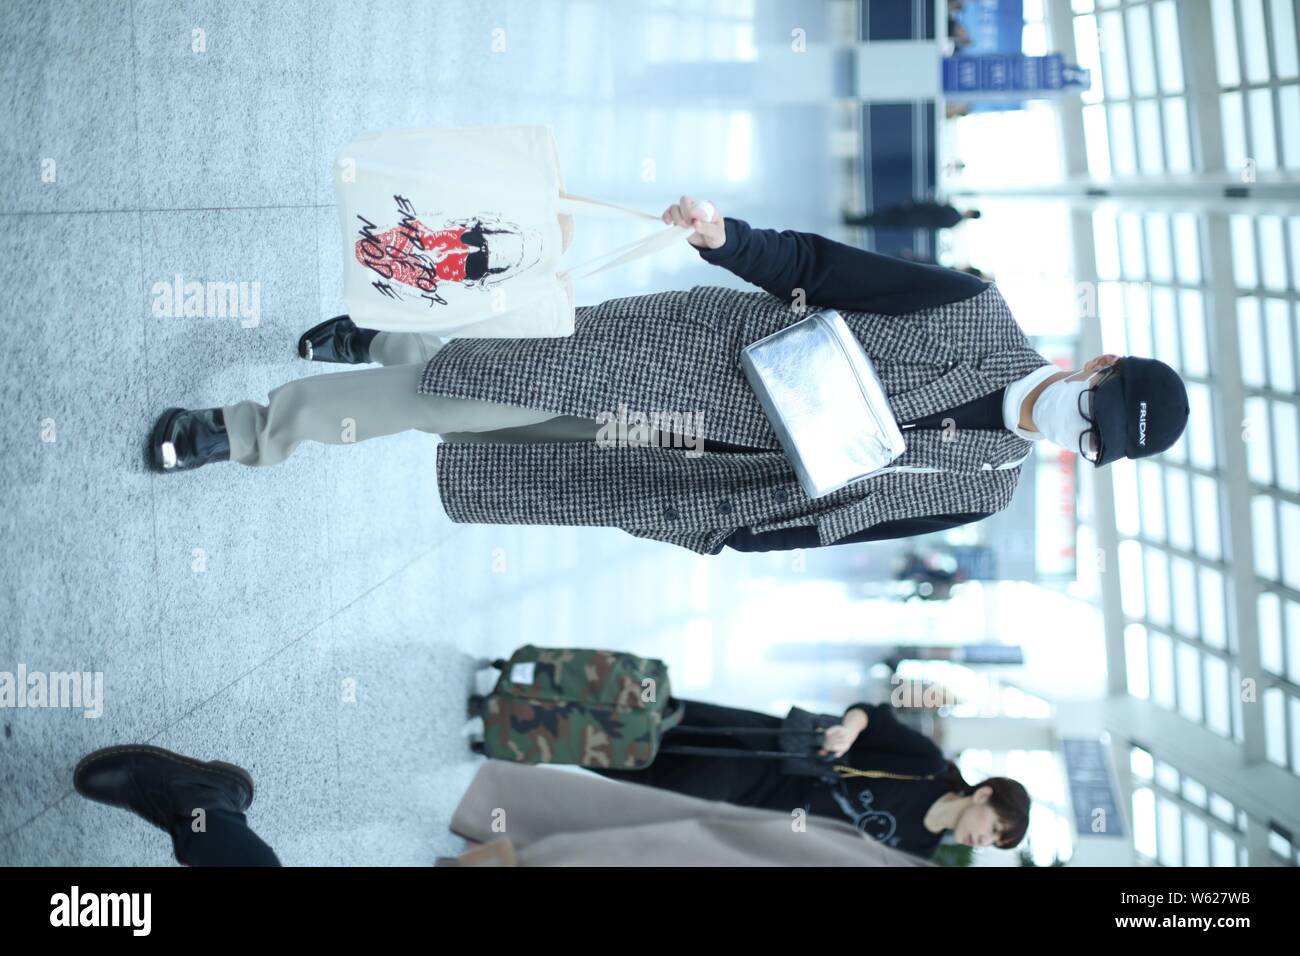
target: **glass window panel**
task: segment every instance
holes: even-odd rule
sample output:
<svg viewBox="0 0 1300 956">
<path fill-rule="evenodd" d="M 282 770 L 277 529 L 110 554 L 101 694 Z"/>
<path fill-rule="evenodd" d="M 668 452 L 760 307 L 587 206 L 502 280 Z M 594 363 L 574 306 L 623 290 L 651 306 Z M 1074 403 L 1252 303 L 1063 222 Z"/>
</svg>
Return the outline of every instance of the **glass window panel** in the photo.
<svg viewBox="0 0 1300 956">
<path fill-rule="evenodd" d="M 1178 93 L 1183 91 L 1183 77 L 1176 6 L 1173 0 L 1162 0 L 1153 5 L 1152 9 L 1154 18 L 1161 90 L 1165 93 Z"/>
<path fill-rule="evenodd" d="M 1295 363 L 1292 345 L 1291 312 L 1290 304 L 1284 299 L 1268 298 L 1264 300 L 1264 323 L 1266 336 L 1270 386 L 1273 390 L 1288 393 L 1295 391 Z"/>
<path fill-rule="evenodd" d="M 1099 323 L 1101 327 L 1103 352 L 1122 356 L 1128 353 L 1122 293 L 1121 289 L 1117 283 L 1105 283 L 1098 286 Z M 1112 294 L 1105 295 L 1106 291 Z"/>
<path fill-rule="evenodd" d="M 1089 173 L 1096 178 L 1108 178 L 1111 174 L 1109 135 L 1107 125 L 1106 108 L 1100 104 L 1093 104 L 1083 107 L 1083 116 L 1087 162 Z"/>
<path fill-rule="evenodd" d="M 1173 270 L 1173 259 L 1168 216 L 1161 213 L 1152 213 L 1144 216 L 1148 259 L 1148 267 L 1151 278 L 1159 282 L 1172 282 L 1174 277 Z"/>
<path fill-rule="evenodd" d="M 1293 121 L 1284 121 L 1281 125 L 1281 162 L 1288 169 L 1300 169 L 1300 125 Z M 1292 84 L 1278 89 L 1280 115 L 1283 117 L 1300 115 L 1300 86 Z"/>
<path fill-rule="evenodd" d="M 1285 603 L 1286 633 L 1286 673 L 1288 680 L 1296 684 L 1300 684 L 1300 602 L 1288 600 Z"/>
<path fill-rule="evenodd" d="M 1211 794 L 1209 809 L 1212 815 L 1223 822 L 1231 826 L 1236 826 L 1236 811 L 1234 805 L 1218 793 Z"/>
<path fill-rule="evenodd" d="M 1291 284 L 1293 289 L 1300 289 L 1300 216 L 1288 217 L 1289 242 L 1291 257 Z M 1300 127 L 1300 124 L 1288 124 L 1293 125 Z M 1300 317 L 1300 310 L 1298 310 L 1298 317 Z"/>
<path fill-rule="evenodd" d="M 1272 92 L 1267 87 L 1250 91 L 1248 95 L 1249 118 L 1251 134 L 1250 157 L 1255 159 L 1257 168 L 1261 170 L 1274 170 L 1278 166 L 1272 107 Z"/>
<path fill-rule="evenodd" d="M 1300 74 L 1300 66 L 1297 55 L 1297 33 L 1292 0 L 1271 0 L 1272 27 L 1271 31 L 1275 55 L 1275 74 L 1278 78 L 1285 79 L 1293 78 Z"/>
<path fill-rule="evenodd" d="M 1176 648 L 1179 712 L 1185 719 L 1199 724 L 1203 718 L 1201 691 L 1200 653 L 1192 646 L 1179 642 Z"/>
<path fill-rule="evenodd" d="M 1195 526 L 1196 546 L 1198 553 L 1205 557 L 1218 560 L 1222 555 L 1220 532 L 1220 518 L 1218 482 L 1209 476 L 1199 475 L 1194 477 Z"/>
<path fill-rule="evenodd" d="M 1266 288 L 1284 292 L 1287 287 L 1287 268 L 1283 221 L 1280 216 L 1267 215 L 1258 217 L 1259 237 L 1259 260 L 1262 284 Z"/>
<path fill-rule="evenodd" d="M 1134 845 L 1135 851 L 1150 859 L 1155 859 L 1157 850 L 1155 796 L 1153 790 L 1144 787 L 1135 789 L 1132 798 L 1133 811 Z"/>
<path fill-rule="evenodd" d="M 1204 642 L 1213 647 L 1222 648 L 1226 647 L 1226 619 L 1224 599 L 1224 587 L 1222 575 L 1215 569 L 1203 566 L 1198 569 L 1200 579 L 1201 637 Z"/>
<path fill-rule="evenodd" d="M 1150 692 L 1150 678 L 1148 664 L 1147 631 L 1141 624 L 1130 624 L 1125 630 L 1126 681 L 1128 693 L 1138 699 L 1148 699 Z"/>
<path fill-rule="evenodd" d="M 1279 533 L 1282 541 L 1291 543 L 1283 551 L 1282 582 L 1292 589 L 1300 591 L 1300 547 L 1295 546 L 1295 542 L 1300 542 L 1300 505 L 1288 501 L 1278 500 L 1279 524 Z M 1292 439 L 1294 445 L 1294 433 Z"/>
<path fill-rule="evenodd" d="M 1163 100 L 1166 160 L 1169 171 L 1177 173 L 1192 172 L 1192 159 L 1186 102 L 1180 97 Z"/>
<path fill-rule="evenodd" d="M 1134 96 L 1153 96 L 1157 92 L 1155 60 L 1152 44 L 1150 16 L 1148 7 L 1138 6 L 1127 9 L 1127 33 L 1132 73 L 1132 87 Z"/>
<path fill-rule="evenodd" d="M 1173 651 L 1170 637 L 1156 632 L 1150 632 L 1148 636 L 1150 655 L 1149 661 L 1150 673 L 1150 698 L 1153 702 L 1166 709 L 1172 711 L 1176 707 Z"/>
<path fill-rule="evenodd" d="M 1025 23 L 1022 32 L 1022 51 L 1025 55 L 1034 56 L 1043 56 L 1049 52 L 1046 25 L 1041 23 Z"/>
<path fill-rule="evenodd" d="M 1125 301 L 1125 313 L 1128 318 L 1127 329 L 1127 338 L 1131 354 L 1146 356 L 1152 355 L 1153 347 L 1150 317 L 1151 304 L 1147 283 L 1139 281 L 1129 281 L 1124 283 Z"/>
<path fill-rule="evenodd" d="M 1118 220 L 1120 236 L 1120 246 L 1124 276 L 1130 279 L 1141 279 L 1146 277 L 1146 260 L 1144 246 L 1142 219 L 1139 214 L 1132 212 L 1124 212 L 1119 215 Z"/>
<path fill-rule="evenodd" d="M 1216 463 L 1214 433 L 1214 419 L 1211 394 L 1209 388 L 1204 384 L 1192 382 L 1187 384 L 1188 402 L 1190 409 L 1186 431 L 1188 435 L 1191 461 L 1200 468 L 1213 469 Z"/>
<path fill-rule="evenodd" d="M 1244 723 L 1242 714 L 1243 706 L 1243 679 L 1239 668 L 1234 665 L 1230 667 L 1232 691 L 1231 695 L 1233 710 L 1233 736 L 1235 741 L 1240 744 L 1244 744 Z"/>
<path fill-rule="evenodd" d="M 1154 768 L 1153 759 L 1150 752 L 1138 747 L 1132 747 L 1130 751 L 1130 770 L 1135 777 L 1148 782 L 1153 778 Z"/>
<path fill-rule="evenodd" d="M 1116 511 L 1116 520 L 1117 528 L 1122 535 L 1135 536 L 1140 533 L 1140 517 L 1136 467 L 1134 460 L 1126 458 L 1121 458 L 1109 466 L 1112 472 Z"/>
<path fill-rule="evenodd" d="M 1273 478 L 1270 449 L 1268 400 L 1262 397 L 1252 397 L 1245 400 L 1246 426 L 1244 434 L 1249 477 L 1255 483 L 1269 485 L 1273 483 Z"/>
<path fill-rule="evenodd" d="M 1158 103 L 1154 100 L 1145 100 L 1136 102 L 1135 115 L 1137 126 L 1141 172 L 1150 175 L 1156 175 L 1164 171 L 1165 167 L 1162 149 L 1160 111 Z"/>
<path fill-rule="evenodd" d="M 1191 501 L 1189 475 L 1180 469 L 1168 468 L 1165 473 L 1168 533 L 1169 543 L 1180 550 L 1192 551 Z"/>
<path fill-rule="evenodd" d="M 1216 867 L 1231 867 L 1237 865 L 1237 844 L 1227 835 L 1216 830 L 1212 836 L 1211 849 L 1212 865 Z"/>
<path fill-rule="evenodd" d="M 1253 297 L 1239 297 L 1237 301 L 1237 318 L 1241 371 L 1244 384 L 1254 388 L 1267 388 L 1267 381 L 1263 339 L 1260 301 Z"/>
<path fill-rule="evenodd" d="M 1186 374 L 1206 378 L 1210 373 L 1207 346 L 1203 296 L 1198 290 L 1184 289 L 1179 291 L 1180 318 L 1182 329 L 1181 344 L 1183 359 L 1183 368 Z"/>
<path fill-rule="evenodd" d="M 1178 330 L 1174 290 L 1168 287 L 1156 286 L 1151 291 L 1151 300 L 1155 351 L 1153 356 L 1177 370 L 1181 370 L 1182 364 L 1179 352 Z"/>
<path fill-rule="evenodd" d="M 1209 729 L 1223 737 L 1227 738 L 1231 736 L 1231 710 L 1229 674 L 1226 662 L 1211 655 L 1205 655 L 1206 705 L 1205 723 Z"/>
<path fill-rule="evenodd" d="M 1285 767 L 1287 762 L 1286 719 L 1284 693 L 1278 688 L 1272 687 L 1264 690 L 1261 698 L 1264 712 L 1265 734 L 1265 753 L 1268 760 L 1276 765 Z"/>
<path fill-rule="evenodd" d="M 1142 553 L 1140 543 L 1130 539 L 1119 542 L 1119 562 L 1121 573 L 1121 593 L 1123 608 L 1126 615 L 1132 618 L 1141 619 L 1145 617 L 1145 594 L 1143 582 Z"/>
<path fill-rule="evenodd" d="M 1191 867 L 1205 867 L 1209 865 L 1210 856 L 1209 829 L 1205 821 L 1193 814 L 1189 813 L 1184 817 L 1185 827 L 1185 865 Z"/>
<path fill-rule="evenodd" d="M 1236 41 L 1236 26 L 1232 0 L 1213 0 L 1212 7 L 1213 36 L 1216 55 L 1217 74 L 1221 86 L 1228 87 L 1240 84 L 1240 69 Z"/>
<path fill-rule="evenodd" d="M 1279 595 L 1272 591 L 1262 591 L 1257 598 L 1257 621 L 1259 633 L 1259 650 L 1261 667 L 1274 674 L 1281 675 L 1285 672 L 1282 620 L 1282 603 Z"/>
<path fill-rule="evenodd" d="M 1157 786 L 1171 792 L 1180 792 L 1180 775 L 1175 767 L 1163 761 L 1159 761 L 1156 766 L 1155 779 Z"/>
<path fill-rule="evenodd" d="M 1177 441 L 1161 455 L 1167 461 L 1179 463 L 1187 463 L 1187 458 L 1188 436 L 1185 428 L 1183 433 Z"/>
<path fill-rule="evenodd" d="M 1255 289 L 1258 283 L 1253 225 L 1250 217 L 1243 215 L 1232 215 L 1230 219 L 1230 231 L 1233 250 L 1234 270 L 1234 278 L 1239 288 L 1246 289 Z"/>
<path fill-rule="evenodd" d="M 1137 462 L 1140 487 L 1139 505 L 1144 533 L 1150 540 L 1164 542 L 1166 533 L 1163 494 L 1163 484 L 1160 465 L 1145 459 Z"/>
<path fill-rule="evenodd" d="M 1198 636 L 1196 568 L 1193 563 L 1183 558 L 1172 558 L 1170 564 L 1171 568 L 1174 622 L 1175 630 L 1183 636 L 1194 638 Z"/>
<path fill-rule="evenodd" d="M 1173 216 L 1175 245 L 1177 257 L 1177 269 L 1179 281 L 1186 283 L 1198 283 L 1201 279 L 1199 235 L 1199 226 L 1197 216 L 1191 213 L 1180 213 Z"/>
<path fill-rule="evenodd" d="M 1126 103 L 1119 103 L 1108 106 L 1109 132 L 1112 148 L 1112 166 L 1114 174 L 1123 175 L 1134 175 L 1137 171 L 1135 136 L 1133 129 L 1131 107 Z"/>
<path fill-rule="evenodd" d="M 1080 67 L 1090 70 L 1090 88 L 1081 92 L 1081 99 L 1086 103 L 1096 103 L 1104 97 L 1104 75 L 1100 65 L 1100 42 L 1096 18 L 1092 16 L 1075 17 L 1074 26 L 1076 53 Z"/>
<path fill-rule="evenodd" d="M 1291 492 L 1300 492 L 1300 447 L 1297 443 L 1300 438 L 1300 420 L 1297 413 L 1297 405 L 1289 402 L 1276 401 L 1272 403 L 1273 421 L 1273 445 L 1277 462 L 1276 483 L 1278 487 Z"/>
<path fill-rule="evenodd" d="M 1157 797 L 1158 850 L 1157 861 L 1165 866 L 1179 867 L 1183 865 L 1183 851 L 1181 827 L 1182 819 L 1181 808 L 1169 798 Z"/>
<path fill-rule="evenodd" d="M 1147 617 L 1151 622 L 1168 627 L 1171 622 L 1171 606 L 1168 558 L 1165 552 L 1153 547 L 1144 548 L 1146 583 Z"/>
<path fill-rule="evenodd" d="M 1100 49 L 1107 97 L 1111 99 L 1122 99 L 1130 96 L 1127 72 L 1124 31 L 1122 17 L 1119 12 L 1102 13 L 1098 20 L 1100 31 Z"/>
<path fill-rule="evenodd" d="M 1094 210 L 1093 217 L 1093 227 L 1098 275 L 1103 279 L 1117 279 L 1120 273 L 1119 260 L 1118 226 L 1113 208 L 1105 207 Z M 1099 299 L 1104 302 L 1104 296 L 1099 294 Z"/>
<path fill-rule="evenodd" d="M 1246 77 L 1251 83 L 1260 83 L 1269 79 L 1268 45 L 1263 6 L 1263 0 L 1240 0 L 1240 7 L 1242 31 L 1242 45 Z"/>
<path fill-rule="evenodd" d="M 1225 162 L 1228 171 L 1235 174 L 1244 168 L 1247 156 L 1245 116 L 1242 96 L 1239 92 L 1223 93 L 1220 99 L 1221 117 Z"/>
<path fill-rule="evenodd" d="M 1093 0 L 1071 0 L 1071 8 L 1074 13 L 1091 13 L 1094 8 Z"/>
<path fill-rule="evenodd" d="M 1202 783 L 1188 776 L 1184 776 L 1181 785 L 1181 794 L 1185 800 L 1203 809 L 1208 806 L 1208 791 Z"/>
<path fill-rule="evenodd" d="M 1287 698 L 1290 717 L 1291 767 L 1295 770 L 1300 767 L 1300 698 L 1291 696 Z"/>
<path fill-rule="evenodd" d="M 1251 504 L 1255 570 L 1258 575 L 1269 580 L 1279 580 L 1279 572 L 1276 550 L 1276 519 L 1273 499 L 1265 495 L 1255 495 Z"/>
</svg>

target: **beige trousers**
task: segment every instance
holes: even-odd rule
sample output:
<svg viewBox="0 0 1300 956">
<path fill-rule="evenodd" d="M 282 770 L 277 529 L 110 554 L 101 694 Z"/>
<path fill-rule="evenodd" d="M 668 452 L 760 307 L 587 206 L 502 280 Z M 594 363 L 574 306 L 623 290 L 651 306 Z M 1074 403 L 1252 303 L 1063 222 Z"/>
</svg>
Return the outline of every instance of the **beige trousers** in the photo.
<svg viewBox="0 0 1300 956">
<path fill-rule="evenodd" d="M 445 441 L 542 442 L 595 440 L 600 424 L 593 420 L 522 407 L 420 393 L 416 390 L 427 361 L 445 343 L 433 334 L 379 332 L 370 345 L 371 358 L 381 366 L 314 375 L 286 383 L 270 392 L 265 405 L 248 400 L 222 407 L 233 461 L 252 466 L 274 465 L 286 459 L 302 440 L 331 444 L 350 444 L 413 429 L 440 435 Z"/>
</svg>

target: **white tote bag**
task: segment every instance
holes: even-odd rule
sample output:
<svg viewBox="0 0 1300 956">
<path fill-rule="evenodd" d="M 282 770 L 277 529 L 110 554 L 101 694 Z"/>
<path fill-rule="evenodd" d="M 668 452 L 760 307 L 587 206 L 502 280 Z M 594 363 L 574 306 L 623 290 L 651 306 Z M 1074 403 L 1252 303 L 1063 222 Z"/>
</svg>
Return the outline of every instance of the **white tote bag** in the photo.
<svg viewBox="0 0 1300 956">
<path fill-rule="evenodd" d="M 670 226 L 566 271 L 559 261 L 572 238 L 574 213 L 659 221 L 658 216 L 565 193 L 553 133 L 543 125 L 475 128 L 395 130 L 362 136 L 341 152 L 335 165 L 335 183 L 344 241 L 344 289 L 347 312 L 358 326 L 388 331 L 431 332 L 442 337 L 525 338 L 568 336 L 574 330 L 573 278 L 603 271 L 666 247 L 691 231 L 684 227 Z"/>
</svg>

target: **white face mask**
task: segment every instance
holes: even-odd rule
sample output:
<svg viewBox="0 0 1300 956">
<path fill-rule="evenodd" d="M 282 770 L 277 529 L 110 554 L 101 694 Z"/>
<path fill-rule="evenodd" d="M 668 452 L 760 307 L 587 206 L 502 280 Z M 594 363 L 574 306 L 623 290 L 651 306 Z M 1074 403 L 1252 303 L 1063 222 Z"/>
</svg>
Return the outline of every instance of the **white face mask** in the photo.
<svg viewBox="0 0 1300 956">
<path fill-rule="evenodd" d="M 1091 428 L 1080 412 L 1081 396 L 1089 387 L 1089 376 L 1085 376 L 1080 380 L 1061 379 L 1047 386 L 1035 402 L 1032 412 L 1032 418 L 1036 429 L 1051 442 L 1065 449 L 1079 451 L 1081 436 Z"/>
</svg>

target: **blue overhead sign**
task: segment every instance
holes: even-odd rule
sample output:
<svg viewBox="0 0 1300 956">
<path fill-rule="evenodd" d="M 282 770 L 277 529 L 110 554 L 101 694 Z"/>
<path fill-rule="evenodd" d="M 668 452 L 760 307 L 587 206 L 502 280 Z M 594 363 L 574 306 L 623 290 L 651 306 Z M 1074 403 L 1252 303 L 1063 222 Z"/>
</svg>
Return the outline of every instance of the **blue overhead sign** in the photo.
<svg viewBox="0 0 1300 956">
<path fill-rule="evenodd" d="M 961 55 L 943 58 L 943 89 L 947 96 L 976 98 L 1005 96 L 1020 99 L 1038 98 L 1082 91 L 1090 86 L 1090 71 L 1066 63 L 1060 53 L 1043 56 L 1029 56 L 1021 54 L 989 54 L 972 56 Z"/>
</svg>

